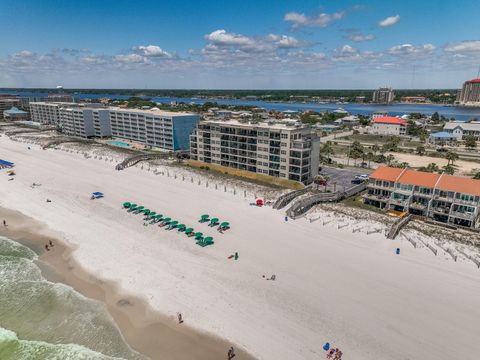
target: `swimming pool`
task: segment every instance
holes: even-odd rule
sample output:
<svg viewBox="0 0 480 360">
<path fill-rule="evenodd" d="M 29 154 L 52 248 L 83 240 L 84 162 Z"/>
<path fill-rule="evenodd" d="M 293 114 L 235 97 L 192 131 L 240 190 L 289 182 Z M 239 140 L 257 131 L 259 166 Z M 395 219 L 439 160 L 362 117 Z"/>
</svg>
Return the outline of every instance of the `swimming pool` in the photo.
<svg viewBox="0 0 480 360">
<path fill-rule="evenodd" d="M 112 145 L 120 147 L 129 147 L 131 146 L 127 143 L 119 141 L 109 141 L 109 144 Z"/>
</svg>

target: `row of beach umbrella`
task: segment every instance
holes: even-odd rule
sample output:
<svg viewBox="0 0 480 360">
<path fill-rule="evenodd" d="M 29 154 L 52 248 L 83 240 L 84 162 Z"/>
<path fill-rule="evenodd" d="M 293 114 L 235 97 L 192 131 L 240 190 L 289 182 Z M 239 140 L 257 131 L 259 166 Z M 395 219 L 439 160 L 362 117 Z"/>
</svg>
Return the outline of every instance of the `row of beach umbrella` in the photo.
<svg viewBox="0 0 480 360">
<path fill-rule="evenodd" d="M 141 214 L 144 216 L 144 220 L 149 222 L 150 224 L 154 224 L 159 223 L 159 227 L 164 227 L 169 230 L 177 229 L 178 232 L 183 232 L 189 237 L 194 237 L 198 245 L 203 247 L 214 244 L 213 238 L 210 236 L 204 237 L 202 232 L 195 232 L 194 229 L 178 222 L 169 217 L 163 215 L 135 203 L 127 202 L 123 202 L 123 208 L 127 209 L 127 212 L 135 214 Z"/>
</svg>

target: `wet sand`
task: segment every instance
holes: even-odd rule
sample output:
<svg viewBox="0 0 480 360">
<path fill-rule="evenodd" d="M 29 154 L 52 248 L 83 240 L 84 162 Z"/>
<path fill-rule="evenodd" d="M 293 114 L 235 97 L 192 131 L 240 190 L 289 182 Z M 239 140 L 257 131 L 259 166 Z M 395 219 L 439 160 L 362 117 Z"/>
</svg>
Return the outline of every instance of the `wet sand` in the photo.
<svg viewBox="0 0 480 360">
<path fill-rule="evenodd" d="M 154 360 L 161 359 L 186 360 L 217 360 L 227 359 L 227 352 L 230 346 L 234 346 L 236 355 L 234 360 L 253 360 L 253 357 L 226 341 L 216 337 L 196 331 L 188 326 L 188 317 L 180 326 L 174 313 L 169 317 L 152 310 L 146 301 L 131 294 L 127 294 L 121 291 L 115 282 L 100 279 L 82 268 L 72 257 L 72 253 L 75 249 L 68 246 L 61 235 L 50 230 L 43 224 L 16 211 L 0 208 L 0 220 L 6 219 L 7 227 L 0 225 L 0 235 L 7 237 L 29 247 L 39 255 L 39 265 L 48 280 L 67 284 L 85 296 L 94 299 L 103 303 L 114 320 L 128 343 L 132 348 Z M 50 251 L 46 251 L 45 246 L 51 240 L 55 245 Z"/>
</svg>

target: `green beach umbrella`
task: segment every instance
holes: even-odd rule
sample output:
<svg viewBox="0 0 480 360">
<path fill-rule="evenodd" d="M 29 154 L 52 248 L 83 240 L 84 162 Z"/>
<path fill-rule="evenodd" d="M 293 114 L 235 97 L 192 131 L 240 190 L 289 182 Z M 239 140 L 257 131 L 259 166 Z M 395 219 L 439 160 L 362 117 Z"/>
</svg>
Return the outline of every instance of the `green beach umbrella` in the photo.
<svg viewBox="0 0 480 360">
<path fill-rule="evenodd" d="M 229 222 L 223 222 L 219 225 L 222 227 L 229 227 L 230 223 L 229 225 Z"/>
<path fill-rule="evenodd" d="M 137 206 L 137 204 L 133 203 L 132 203 L 130 207 L 130 209 L 135 209 Z"/>
<path fill-rule="evenodd" d="M 179 231 L 184 230 L 186 227 L 184 224 L 180 224 L 177 226 L 178 230 Z"/>
<path fill-rule="evenodd" d="M 220 220 L 217 218 L 213 218 L 209 221 L 212 223 L 216 223 Z"/>
<path fill-rule="evenodd" d="M 171 218 L 169 217 L 167 217 L 163 219 L 163 222 L 170 222 L 171 220 Z"/>
<path fill-rule="evenodd" d="M 198 232 L 196 233 L 195 234 L 195 238 L 199 238 L 203 236 L 203 233 L 202 232 Z"/>
<path fill-rule="evenodd" d="M 213 242 L 213 237 L 209 236 L 207 237 L 205 237 L 204 240 L 205 243 Z"/>
<path fill-rule="evenodd" d="M 139 206 L 135 209 L 139 210 L 143 210 L 144 208 L 144 206 Z"/>
<path fill-rule="evenodd" d="M 185 231 L 186 234 L 189 234 L 193 232 L 195 230 L 192 228 L 187 228 Z"/>
<path fill-rule="evenodd" d="M 132 205 L 131 204 L 130 202 L 127 202 L 123 203 L 123 205 L 124 208 L 128 208 Z"/>
<path fill-rule="evenodd" d="M 150 216 L 152 217 L 156 215 L 156 212 L 153 211 L 149 213 L 149 217 Z"/>
<path fill-rule="evenodd" d="M 143 209 L 143 213 L 146 215 L 149 215 L 150 214 L 150 210 L 149 209 L 145 209 L 144 211 Z"/>
<path fill-rule="evenodd" d="M 155 216 L 155 219 L 160 219 L 164 216 L 161 214 L 159 214 Z"/>
<path fill-rule="evenodd" d="M 178 224 L 178 221 L 171 221 L 170 224 L 172 226 L 174 226 Z"/>
<path fill-rule="evenodd" d="M 201 218 L 204 219 L 208 219 L 209 217 L 209 215 L 207 214 L 201 215 Z"/>
</svg>

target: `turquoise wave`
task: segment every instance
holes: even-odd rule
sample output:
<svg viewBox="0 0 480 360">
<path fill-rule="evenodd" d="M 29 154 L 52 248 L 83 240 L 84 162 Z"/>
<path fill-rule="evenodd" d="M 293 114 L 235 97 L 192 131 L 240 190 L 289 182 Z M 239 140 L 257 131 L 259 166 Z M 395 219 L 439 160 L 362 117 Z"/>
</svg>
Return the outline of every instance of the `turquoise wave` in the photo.
<svg viewBox="0 0 480 360">
<path fill-rule="evenodd" d="M 5 360 L 13 359 L 17 360 L 106 359 L 145 360 L 146 358 L 129 347 L 103 304 L 85 297 L 70 287 L 60 283 L 52 283 L 43 277 L 40 269 L 36 264 L 37 256 L 31 249 L 9 239 L 0 236 L 0 359 Z"/>
</svg>

